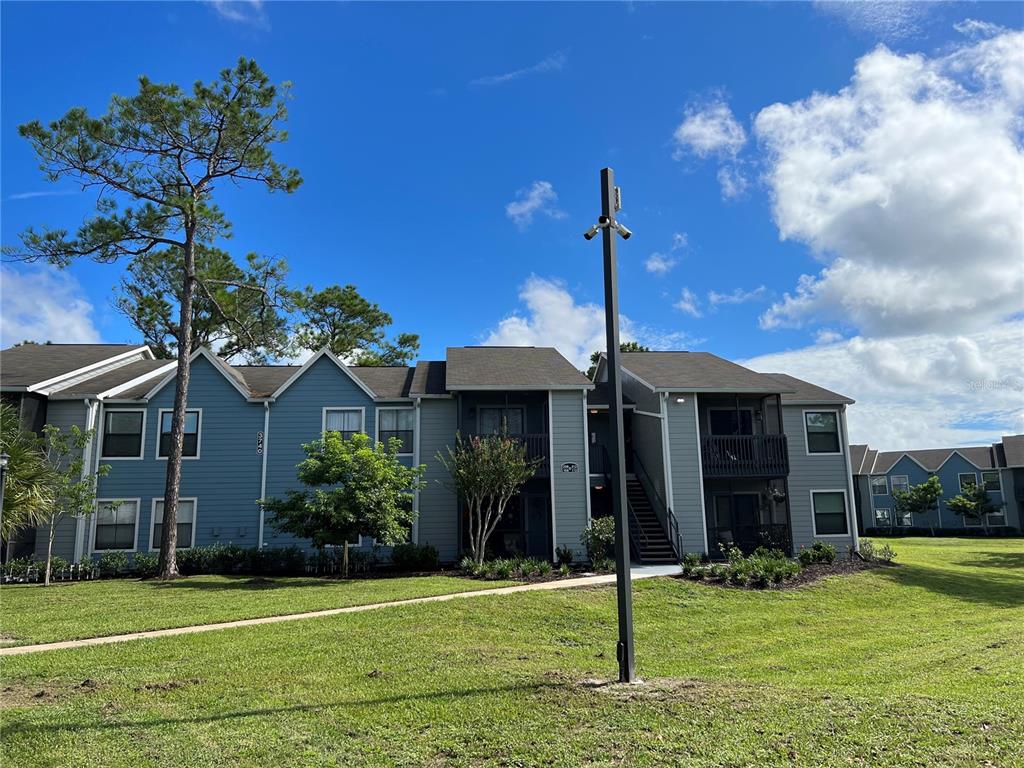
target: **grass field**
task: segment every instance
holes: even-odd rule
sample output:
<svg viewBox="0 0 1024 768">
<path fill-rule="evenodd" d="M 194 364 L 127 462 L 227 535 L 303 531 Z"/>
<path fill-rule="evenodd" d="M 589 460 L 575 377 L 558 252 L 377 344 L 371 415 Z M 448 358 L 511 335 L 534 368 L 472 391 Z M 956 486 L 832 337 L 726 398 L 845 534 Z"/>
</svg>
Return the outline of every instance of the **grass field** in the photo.
<svg viewBox="0 0 1024 768">
<path fill-rule="evenodd" d="M 894 540 L 900 565 L 786 591 L 748 592 L 659 578 L 635 584 L 638 667 L 647 684 L 625 688 L 600 682 L 616 675 L 614 590 L 607 588 L 526 594 L 396 608 L 331 618 L 3 659 L 2 764 L 15 766 L 258 766 L 397 765 L 412 766 L 657 765 L 712 766 L 1024 766 L 1024 540 Z"/>
</svg>

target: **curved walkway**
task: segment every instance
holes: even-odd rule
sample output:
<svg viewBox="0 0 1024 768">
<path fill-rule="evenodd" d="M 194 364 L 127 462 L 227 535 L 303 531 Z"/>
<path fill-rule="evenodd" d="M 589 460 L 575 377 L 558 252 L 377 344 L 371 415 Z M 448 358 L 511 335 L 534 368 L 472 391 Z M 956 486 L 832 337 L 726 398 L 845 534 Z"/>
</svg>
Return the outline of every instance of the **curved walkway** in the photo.
<svg viewBox="0 0 1024 768">
<path fill-rule="evenodd" d="M 126 642 L 134 640 L 175 636 L 226 629 L 277 623 L 360 612 L 384 608 L 445 601 L 491 595 L 503 595 L 531 591 L 544 591 L 611 584 L 615 582 L 615 573 L 496 588 L 431 596 L 379 603 L 367 604 L 347 607 L 199 625 L 145 631 L 93 638 L 0 648 L 0 656 L 12 656 L 54 650 L 69 649 Z M 632 580 L 677 574 L 680 569 L 675 566 L 634 566 L 631 570 Z"/>
</svg>

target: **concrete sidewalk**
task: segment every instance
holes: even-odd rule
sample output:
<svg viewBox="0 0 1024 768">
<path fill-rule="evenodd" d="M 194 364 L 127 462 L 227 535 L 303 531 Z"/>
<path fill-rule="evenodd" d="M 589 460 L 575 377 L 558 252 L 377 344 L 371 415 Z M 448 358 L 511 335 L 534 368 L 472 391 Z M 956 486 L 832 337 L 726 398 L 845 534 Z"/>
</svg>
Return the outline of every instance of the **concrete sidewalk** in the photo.
<svg viewBox="0 0 1024 768">
<path fill-rule="evenodd" d="M 0 648 L 0 656 L 13 656 L 45 651 L 69 649 L 126 642 L 134 640 L 167 637 L 241 627 L 253 626 L 354 613 L 393 607 L 445 601 L 482 596 L 515 594 L 520 592 L 545 591 L 615 584 L 615 573 L 496 588 L 447 594 L 339 608 L 191 626 L 137 632 L 125 634 L 48 643 Z M 678 566 L 632 566 L 630 579 L 634 580 L 678 574 L 680 570 Z"/>
</svg>

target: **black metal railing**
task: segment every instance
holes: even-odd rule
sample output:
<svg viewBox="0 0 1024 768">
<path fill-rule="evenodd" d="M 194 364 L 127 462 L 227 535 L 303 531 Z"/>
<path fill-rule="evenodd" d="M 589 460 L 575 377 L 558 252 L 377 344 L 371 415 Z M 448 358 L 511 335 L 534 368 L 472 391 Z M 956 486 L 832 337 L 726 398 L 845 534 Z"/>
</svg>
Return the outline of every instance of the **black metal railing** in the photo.
<svg viewBox="0 0 1024 768">
<path fill-rule="evenodd" d="M 792 544 L 789 524 L 771 524 L 741 525 L 726 527 L 708 527 L 710 553 L 712 557 L 725 557 L 728 549 L 736 546 L 747 556 L 759 547 L 782 550 L 787 555 L 792 555 Z"/>
<path fill-rule="evenodd" d="M 683 556 L 683 549 L 682 538 L 677 521 L 670 507 L 662 497 L 658 489 L 636 451 L 632 452 L 632 464 L 637 477 L 644 489 L 673 549 L 676 558 L 681 561 Z"/>
<path fill-rule="evenodd" d="M 788 448 L 786 436 L 782 434 L 768 434 L 764 435 L 735 435 L 725 436 L 707 435 L 702 437 L 701 442 L 703 473 L 705 478 L 749 477 L 781 477 L 789 474 Z"/>
<path fill-rule="evenodd" d="M 548 449 L 549 451 L 550 438 L 547 433 L 529 433 L 525 434 L 509 434 L 507 437 L 520 443 L 526 448 L 526 456 L 529 461 L 539 460 L 536 476 L 547 476 L 549 472 Z M 468 437 L 488 437 L 493 435 L 479 434 L 472 434 Z"/>
<path fill-rule="evenodd" d="M 631 555 L 639 558 L 644 546 L 648 543 L 648 539 L 627 496 L 628 531 L 630 542 L 630 551 Z M 607 449 L 604 445 L 591 446 L 599 449 L 600 464 L 606 485 L 612 493 L 618 492 L 613 483 L 610 458 Z"/>
</svg>

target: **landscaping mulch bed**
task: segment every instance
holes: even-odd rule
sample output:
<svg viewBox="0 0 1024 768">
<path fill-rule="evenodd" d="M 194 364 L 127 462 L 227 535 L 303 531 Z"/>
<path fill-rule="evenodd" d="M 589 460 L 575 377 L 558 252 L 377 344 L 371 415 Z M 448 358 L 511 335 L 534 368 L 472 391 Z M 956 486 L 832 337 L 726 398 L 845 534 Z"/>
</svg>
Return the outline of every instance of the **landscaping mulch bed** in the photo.
<svg viewBox="0 0 1024 768">
<path fill-rule="evenodd" d="M 805 568 L 794 578 L 782 584 L 779 588 L 793 588 L 815 583 L 827 577 L 835 575 L 847 575 L 874 569 L 899 567 L 896 563 L 881 561 L 864 561 L 858 558 L 841 558 L 830 564 L 824 563 L 816 563 Z"/>
</svg>

